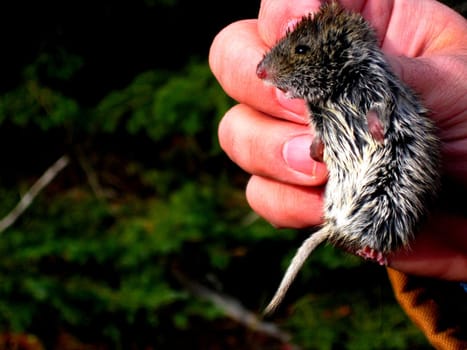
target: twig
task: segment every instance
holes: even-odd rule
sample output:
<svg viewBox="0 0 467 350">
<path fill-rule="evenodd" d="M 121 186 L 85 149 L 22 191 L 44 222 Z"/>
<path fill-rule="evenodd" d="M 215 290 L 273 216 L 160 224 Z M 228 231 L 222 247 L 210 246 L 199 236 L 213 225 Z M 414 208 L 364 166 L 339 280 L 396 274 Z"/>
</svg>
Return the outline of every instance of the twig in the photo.
<svg viewBox="0 0 467 350">
<path fill-rule="evenodd" d="M 69 156 L 63 155 L 51 166 L 46 170 L 43 174 L 32 186 L 25 194 L 18 203 L 14 209 L 3 218 L 0 222 L 0 233 L 4 231 L 12 225 L 23 213 L 31 204 L 35 198 L 56 176 L 69 162 Z"/>
<path fill-rule="evenodd" d="M 179 281 L 184 285 L 195 295 L 212 303 L 225 313 L 226 316 L 245 326 L 249 329 L 265 334 L 284 343 L 289 344 L 291 350 L 299 350 L 298 347 L 290 344 L 291 336 L 277 327 L 274 323 L 266 322 L 263 321 L 252 312 L 247 309 L 236 300 L 230 297 L 214 291 L 196 282 L 190 280 L 177 271 L 176 275 Z"/>
<path fill-rule="evenodd" d="M 89 184 L 96 197 L 101 200 L 106 199 L 108 196 L 106 192 L 101 186 L 99 182 L 97 174 L 92 167 L 90 163 L 85 156 L 81 148 L 77 147 L 76 149 L 76 153 L 78 161 L 86 176 Z"/>
</svg>

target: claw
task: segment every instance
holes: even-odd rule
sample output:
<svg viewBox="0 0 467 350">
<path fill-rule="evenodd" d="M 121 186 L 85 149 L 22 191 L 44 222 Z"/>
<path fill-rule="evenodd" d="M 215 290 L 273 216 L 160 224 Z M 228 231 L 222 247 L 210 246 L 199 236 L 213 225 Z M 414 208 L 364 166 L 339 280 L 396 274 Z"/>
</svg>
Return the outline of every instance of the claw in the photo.
<svg viewBox="0 0 467 350">
<path fill-rule="evenodd" d="M 362 257 L 367 260 L 372 260 L 376 262 L 382 266 L 386 266 L 388 263 L 386 256 L 382 253 L 372 248 L 368 247 L 363 248 L 356 251 L 356 254 Z"/>
</svg>

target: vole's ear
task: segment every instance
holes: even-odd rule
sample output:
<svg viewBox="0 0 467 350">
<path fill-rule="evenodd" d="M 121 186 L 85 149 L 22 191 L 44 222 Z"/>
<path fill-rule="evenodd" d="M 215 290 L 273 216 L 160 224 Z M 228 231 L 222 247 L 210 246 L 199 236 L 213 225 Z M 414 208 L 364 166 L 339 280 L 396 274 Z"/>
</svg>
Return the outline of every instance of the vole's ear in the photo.
<svg viewBox="0 0 467 350">
<path fill-rule="evenodd" d="M 376 142 L 380 144 L 384 143 L 385 131 L 380 113 L 382 112 L 377 110 L 379 109 L 370 109 L 366 115 L 368 127 L 370 133 Z"/>
</svg>

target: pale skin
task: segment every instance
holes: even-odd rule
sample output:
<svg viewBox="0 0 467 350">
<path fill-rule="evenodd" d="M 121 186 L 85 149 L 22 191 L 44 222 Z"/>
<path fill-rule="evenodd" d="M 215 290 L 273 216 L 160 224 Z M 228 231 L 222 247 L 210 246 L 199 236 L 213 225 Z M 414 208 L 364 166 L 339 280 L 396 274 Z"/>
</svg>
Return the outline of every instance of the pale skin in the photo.
<svg viewBox="0 0 467 350">
<path fill-rule="evenodd" d="M 255 74 L 256 66 L 264 54 L 302 15 L 316 11 L 320 4 L 318 0 L 262 0 L 258 19 L 235 22 L 224 29 L 217 35 L 212 45 L 209 58 L 211 69 L 225 91 L 240 103 L 226 113 L 219 127 L 219 138 L 222 148 L 232 160 L 252 175 L 246 190 L 246 197 L 253 210 L 277 227 L 302 228 L 322 224 L 322 195 L 327 176 L 326 165 L 310 158 L 310 147 L 314 136 L 307 125 L 308 117 L 303 100 L 288 100 L 281 92 L 270 86 L 266 86 Z M 432 117 L 439 128 L 439 135 L 442 141 L 443 173 L 459 182 L 459 186 L 467 187 L 467 22 L 462 16 L 433 0 L 340 0 L 344 7 L 360 12 L 376 29 L 382 48 L 394 70 L 406 83 L 419 93 L 424 103 L 432 112 Z M 391 267 L 406 273 L 458 281 L 467 281 L 467 218 L 441 208 L 433 213 L 408 252 L 403 251 L 392 254 L 388 260 Z"/>
</svg>

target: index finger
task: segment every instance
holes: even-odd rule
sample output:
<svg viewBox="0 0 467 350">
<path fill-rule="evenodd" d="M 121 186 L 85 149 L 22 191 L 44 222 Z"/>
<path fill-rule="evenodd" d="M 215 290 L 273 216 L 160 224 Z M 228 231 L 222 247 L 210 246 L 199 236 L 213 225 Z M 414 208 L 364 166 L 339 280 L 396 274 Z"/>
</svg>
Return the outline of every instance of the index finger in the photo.
<svg viewBox="0 0 467 350">
<path fill-rule="evenodd" d="M 258 36 L 256 20 L 243 20 L 231 24 L 222 30 L 215 38 L 211 46 L 209 57 L 209 63 L 213 73 L 226 93 L 234 99 L 240 102 L 251 106 L 270 115 L 301 124 L 308 124 L 308 118 L 303 100 L 286 100 L 283 93 L 271 86 L 266 86 L 256 75 L 256 67 L 267 48 Z"/>
</svg>

